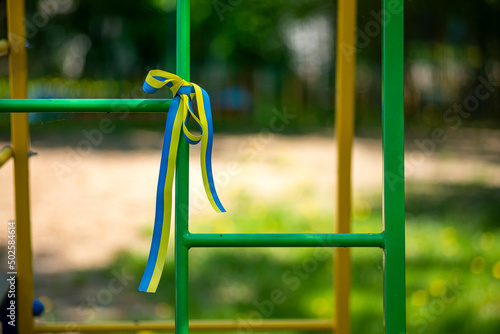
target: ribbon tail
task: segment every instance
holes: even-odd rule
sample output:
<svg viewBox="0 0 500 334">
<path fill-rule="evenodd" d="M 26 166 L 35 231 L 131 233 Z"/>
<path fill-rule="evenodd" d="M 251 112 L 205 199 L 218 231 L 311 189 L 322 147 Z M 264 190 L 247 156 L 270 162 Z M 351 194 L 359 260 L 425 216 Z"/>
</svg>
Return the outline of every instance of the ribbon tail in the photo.
<svg viewBox="0 0 500 334">
<path fill-rule="evenodd" d="M 210 99 L 207 92 L 202 88 L 196 85 L 195 88 L 197 99 L 197 107 L 200 119 L 202 123 L 201 126 L 202 130 L 201 151 L 201 165 L 202 175 L 205 191 L 212 206 L 217 212 L 226 212 L 219 198 L 215 188 L 215 184 L 213 179 L 212 164 L 213 133 L 213 125 L 211 113 Z"/>
<path fill-rule="evenodd" d="M 176 160 L 180 131 L 182 124 L 182 114 L 179 110 L 179 97 L 173 99 L 167 115 L 167 119 L 164 139 L 161 158 L 159 178 L 157 189 L 155 220 L 153 234 L 150 251 L 147 263 L 139 288 L 140 291 L 149 292 L 156 292 L 164 265 L 169 238 L 170 230 L 172 199 L 172 187 Z"/>
<path fill-rule="evenodd" d="M 190 110 L 193 110 L 193 106 L 191 100 L 190 102 L 189 100 L 188 105 L 189 110 L 186 110 L 185 111 L 185 116 L 183 124 L 183 131 L 184 137 L 187 142 L 192 145 L 195 145 L 199 143 L 202 137 L 203 136 L 195 136 L 191 134 L 188 128 L 189 119 L 193 116 L 190 116 Z M 193 117 L 195 121 L 199 128 L 200 133 L 204 132 L 203 131 L 200 124 L 197 119 Z"/>
</svg>

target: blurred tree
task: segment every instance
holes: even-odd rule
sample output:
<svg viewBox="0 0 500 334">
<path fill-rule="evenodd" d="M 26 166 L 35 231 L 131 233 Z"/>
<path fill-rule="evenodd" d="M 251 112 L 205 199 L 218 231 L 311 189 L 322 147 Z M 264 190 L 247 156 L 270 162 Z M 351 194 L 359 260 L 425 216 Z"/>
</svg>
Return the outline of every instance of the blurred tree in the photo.
<svg viewBox="0 0 500 334">
<path fill-rule="evenodd" d="M 328 0 L 254 0 L 192 0 L 192 32 L 191 55 L 193 75 L 218 89 L 238 84 L 254 94 L 257 83 L 269 80 L 274 101 L 270 105 L 279 106 L 284 95 L 292 98 L 287 104 L 306 110 L 306 114 L 319 114 L 318 120 L 332 115 L 334 62 L 318 68 L 322 76 L 312 81 L 301 75 L 297 63 L 297 49 L 302 49 L 299 55 L 313 62 L 319 59 L 320 49 L 310 47 L 312 39 L 324 46 L 333 61 L 336 14 L 336 2 Z M 175 70 L 175 0 L 109 1 L 87 0 L 27 0 L 26 24 L 30 51 L 29 71 L 31 79 L 49 76 L 77 80 L 82 78 L 127 80 L 135 82 L 143 78 L 149 68 L 160 67 Z M 436 0 L 405 1 L 406 11 L 405 43 L 408 68 L 406 82 L 412 103 L 408 107 L 408 112 L 419 112 L 427 102 L 447 105 L 467 96 L 477 83 L 476 78 L 479 74 L 498 72 L 500 52 L 500 26 L 497 21 L 500 14 L 500 0 L 455 1 L 453 6 Z M 360 120 L 377 119 L 380 99 L 380 64 L 381 42 L 380 26 L 381 0 L 363 0 L 358 3 L 357 44 L 358 64 L 363 70 L 358 79 Z M 308 28 L 321 26 L 316 23 L 324 19 L 331 34 L 327 39 L 306 34 Z M 494 111 L 497 106 L 490 99 L 474 117 L 500 118 Z M 0 35 L 6 36 L 5 0 L 0 0 Z M 303 36 L 304 43 L 293 43 L 290 36 L 294 33 Z M 428 87 L 419 86 L 427 76 L 433 85 Z M 6 63 L 3 59 L 0 73 L 7 74 Z M 225 79 L 214 79 L 214 73 Z"/>
</svg>

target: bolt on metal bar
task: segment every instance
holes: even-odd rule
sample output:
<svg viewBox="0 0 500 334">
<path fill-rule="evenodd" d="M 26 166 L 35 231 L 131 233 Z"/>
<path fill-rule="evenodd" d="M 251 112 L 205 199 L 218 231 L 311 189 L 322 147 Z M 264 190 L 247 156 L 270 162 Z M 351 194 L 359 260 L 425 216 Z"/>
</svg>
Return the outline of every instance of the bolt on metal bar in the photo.
<svg viewBox="0 0 500 334">
<path fill-rule="evenodd" d="M 92 113 L 104 112 L 123 113 L 130 112 L 159 113 L 163 113 L 167 112 L 171 102 L 171 99 L 16 99 L 0 99 L 0 113 L 21 113 L 56 112 L 60 113 L 65 112 Z"/>
<path fill-rule="evenodd" d="M 188 247 L 373 247 L 384 248 L 384 237 L 382 233 L 364 234 L 348 233 L 350 234 L 266 234 L 262 233 L 250 234 L 223 234 L 185 233 L 182 239 L 183 243 Z"/>
</svg>

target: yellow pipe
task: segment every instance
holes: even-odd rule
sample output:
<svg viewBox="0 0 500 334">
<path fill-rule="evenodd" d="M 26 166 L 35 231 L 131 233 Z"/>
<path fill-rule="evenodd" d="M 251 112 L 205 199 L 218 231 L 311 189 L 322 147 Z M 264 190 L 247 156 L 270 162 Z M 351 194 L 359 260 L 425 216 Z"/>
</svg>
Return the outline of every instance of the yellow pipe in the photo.
<svg viewBox="0 0 500 334">
<path fill-rule="evenodd" d="M 354 101 L 355 79 L 356 46 L 355 37 L 356 12 L 356 0 L 338 0 L 337 25 L 336 72 L 336 125 L 337 147 L 337 161 L 338 165 L 337 176 L 337 200 L 336 233 L 350 233 L 351 207 L 351 162 L 354 127 Z M 350 320 L 349 299 L 351 287 L 351 269 L 350 248 L 336 248 L 334 262 L 334 280 L 336 305 L 334 318 L 337 325 L 337 334 L 350 334 Z"/>
<path fill-rule="evenodd" d="M 11 122 L 12 144 L 14 160 L 14 175 L 17 251 L 17 320 L 19 333 L 27 334 L 34 332 L 33 311 L 33 279 L 29 196 L 29 174 L 28 167 L 29 145 L 29 137 L 28 114 L 24 113 L 11 114 Z M 7 0 L 7 13 L 9 44 L 10 45 L 9 60 L 10 94 L 12 99 L 27 99 L 27 64 L 25 44 L 26 40 L 24 19 L 25 15 L 25 5 L 24 0 Z"/>
<path fill-rule="evenodd" d="M 5 39 L 1 39 L 0 42 L 0 56 L 2 56 L 8 54 L 9 48 L 9 44 L 7 40 Z"/>
<path fill-rule="evenodd" d="M 274 331 L 287 330 L 310 331 L 329 331 L 333 330 L 333 323 L 331 319 L 284 319 L 282 320 L 255 320 L 254 322 L 234 321 L 229 320 L 225 321 L 217 320 L 200 320 L 190 321 L 189 325 L 189 329 L 193 331 Z M 153 321 L 137 322 L 130 321 L 126 322 L 76 323 L 64 322 L 59 323 L 37 324 L 34 331 L 38 333 L 57 332 L 103 332 L 126 331 L 174 331 L 175 327 L 174 321 Z"/>
<path fill-rule="evenodd" d="M 0 151 L 0 167 L 4 165 L 13 155 L 13 151 L 11 146 L 4 146 Z"/>
</svg>

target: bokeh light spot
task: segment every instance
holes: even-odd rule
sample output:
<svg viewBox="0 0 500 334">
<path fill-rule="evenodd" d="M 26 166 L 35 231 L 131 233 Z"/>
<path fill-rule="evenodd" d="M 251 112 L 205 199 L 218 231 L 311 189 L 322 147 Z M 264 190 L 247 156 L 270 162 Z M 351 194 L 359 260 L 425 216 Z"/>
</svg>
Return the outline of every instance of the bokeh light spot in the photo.
<svg viewBox="0 0 500 334">
<path fill-rule="evenodd" d="M 368 202 L 364 201 L 355 201 L 354 203 L 353 218 L 358 221 L 364 221 L 370 218 L 372 212 L 372 208 L 370 204 Z"/>
<path fill-rule="evenodd" d="M 424 290 L 419 290 L 415 292 L 414 292 L 411 297 L 411 301 L 413 305 L 418 307 L 422 306 L 426 304 L 428 300 L 428 295 L 426 291 Z"/>
<path fill-rule="evenodd" d="M 446 288 L 446 284 L 444 280 L 440 279 L 435 279 L 437 280 L 433 280 L 429 286 L 429 291 L 431 295 L 436 297 L 441 296 L 444 291 Z"/>
<path fill-rule="evenodd" d="M 322 298 L 317 298 L 312 301 L 311 305 L 311 309 L 313 313 L 320 316 L 322 315 L 329 314 L 333 311 L 331 305 L 326 299 Z"/>
<path fill-rule="evenodd" d="M 471 272 L 474 274 L 480 274 L 485 268 L 486 262 L 483 256 L 476 256 L 472 261 L 470 267 Z"/>
<path fill-rule="evenodd" d="M 483 233 L 480 240 L 480 247 L 484 250 L 488 251 L 489 250 L 493 247 L 494 243 L 494 234 L 490 232 L 485 232 L 487 233 Z"/>
<path fill-rule="evenodd" d="M 53 308 L 53 304 L 50 298 L 46 296 L 41 296 L 37 299 L 44 305 L 44 310 L 46 313 L 50 312 Z"/>
<path fill-rule="evenodd" d="M 492 272 L 493 276 L 497 279 L 500 279 L 500 261 L 498 261 L 498 263 L 497 261 L 493 267 Z"/>
<path fill-rule="evenodd" d="M 448 226 L 442 230 L 440 235 L 442 244 L 446 246 L 454 244 L 457 240 L 457 233 L 455 229 L 455 228 Z"/>
</svg>

